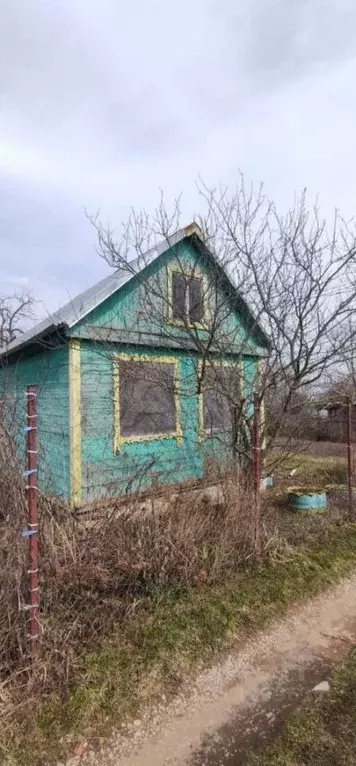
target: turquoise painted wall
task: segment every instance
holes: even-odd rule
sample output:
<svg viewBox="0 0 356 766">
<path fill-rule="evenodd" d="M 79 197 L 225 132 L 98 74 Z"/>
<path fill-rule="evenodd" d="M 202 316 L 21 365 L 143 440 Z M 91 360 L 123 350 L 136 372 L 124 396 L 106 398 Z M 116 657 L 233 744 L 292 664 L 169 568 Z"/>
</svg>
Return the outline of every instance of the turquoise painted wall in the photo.
<svg viewBox="0 0 356 766">
<path fill-rule="evenodd" d="M 117 353 L 136 353 L 137 349 L 117 345 L 106 348 L 90 342 L 81 342 L 82 395 L 82 456 L 83 478 L 83 500 L 89 500 L 102 496 L 115 495 L 136 490 L 142 490 L 155 484 L 180 482 L 190 478 L 200 478 L 203 474 L 203 456 L 198 443 L 198 399 L 196 392 L 195 360 L 182 352 L 178 353 L 181 377 L 181 419 L 184 437 L 183 446 L 178 446 L 176 438 L 123 444 L 118 455 L 114 451 L 113 355 Z M 165 352 L 145 348 L 141 351 L 147 355 L 164 356 Z"/>
<path fill-rule="evenodd" d="M 5 395 L 5 416 L 17 442 L 19 457 L 25 470 L 26 464 L 25 446 L 26 406 L 25 390 L 27 385 L 35 384 L 39 387 L 37 400 L 38 414 L 38 480 L 40 489 L 45 492 L 68 498 L 70 494 L 69 433 L 69 389 L 68 366 L 68 345 L 51 350 L 46 350 L 8 365 L 0 370 L 0 386 Z"/>
<path fill-rule="evenodd" d="M 183 349 L 160 348 L 160 338 L 183 338 L 184 329 L 165 323 L 166 304 L 158 297 L 152 306 L 147 306 L 147 295 L 138 277 L 101 305 L 72 330 L 72 337 L 81 337 L 81 446 L 83 502 L 143 489 L 156 484 L 171 484 L 202 477 L 212 457 L 220 462 L 230 459 L 230 450 L 219 437 L 199 439 L 199 398 L 197 394 L 197 374 L 198 354 Z M 65 346 L 22 358 L 15 364 L 9 364 L 0 374 L 3 386 L 12 392 L 16 405 L 15 429 L 21 458 L 25 466 L 25 387 L 31 383 L 39 386 L 38 402 L 39 486 L 44 491 L 70 499 L 69 369 L 69 346 Z M 183 442 L 181 447 L 175 438 L 123 444 L 118 455 L 114 450 L 113 354 L 120 352 L 175 356 L 179 359 L 181 387 L 181 423 L 183 431 Z M 209 278 L 209 266 L 200 262 L 193 247 L 183 243 L 147 269 L 147 277 L 158 292 L 167 290 L 167 266 L 177 257 L 183 266 L 198 269 Z M 97 326 L 126 330 L 132 340 L 132 345 L 94 342 L 84 339 L 86 328 Z M 231 309 L 227 311 L 220 331 L 231 340 L 231 355 L 246 335 L 246 320 Z M 247 398 L 251 396 L 257 371 L 257 358 L 251 355 L 245 357 L 243 367 L 244 393 Z M 156 347 L 135 344 L 139 333 L 150 333 Z M 249 343 L 255 355 L 263 354 L 255 339 L 250 338 Z M 199 330 L 201 337 L 207 334 L 205 330 Z M 214 295 L 210 299 L 214 310 Z"/>
<path fill-rule="evenodd" d="M 216 305 L 220 306 L 221 321 L 217 322 L 219 329 L 215 334 L 220 341 L 220 347 L 238 345 L 247 338 L 254 353 L 261 355 L 265 354 L 265 349 L 259 347 L 256 337 L 249 337 L 245 318 L 232 309 L 226 310 L 229 305 L 219 288 L 215 296 L 216 279 L 211 280 L 211 269 L 208 263 L 201 260 L 193 246 L 183 242 L 171 250 L 146 269 L 145 278 L 149 285 L 148 291 L 144 286 L 139 275 L 135 277 L 116 294 L 112 296 L 94 310 L 83 320 L 77 324 L 73 333 L 77 337 L 85 337 L 85 328 L 97 326 L 122 330 L 132 334 L 132 342 L 135 343 L 135 335 L 139 333 L 149 333 L 156 336 L 175 338 L 184 338 L 185 333 L 184 328 L 168 324 L 165 320 L 167 312 L 167 302 L 163 296 L 167 296 L 168 286 L 167 281 L 168 267 L 176 261 L 182 269 L 187 268 L 203 274 L 214 286 L 208 290 L 208 297 L 212 314 Z M 209 338 L 209 332 L 202 329 L 197 332 L 201 338 Z"/>
<path fill-rule="evenodd" d="M 180 266 L 199 270 L 209 278 L 209 268 L 198 259 L 195 249 L 184 243 L 147 269 L 147 279 L 151 280 L 151 289 L 158 294 L 147 308 L 147 294 L 138 276 L 78 324 L 72 334 L 79 338 L 90 325 L 124 330 L 132 334 L 132 346 L 82 340 L 81 349 L 83 501 L 144 489 L 156 484 L 167 483 L 171 484 L 201 478 L 211 459 L 222 462 L 231 458 L 230 446 L 221 436 L 199 440 L 199 398 L 197 394 L 197 367 L 199 356 L 183 349 L 158 349 L 160 336 L 174 338 L 182 337 L 183 329 L 164 322 L 167 307 L 164 301 L 160 301 L 159 294 L 167 291 L 167 266 L 178 257 Z M 120 352 L 127 353 L 179 357 L 180 370 L 183 443 L 180 447 L 175 438 L 151 440 L 122 444 L 119 454 L 114 452 L 114 428 L 113 355 Z M 238 343 L 246 336 L 245 319 L 232 310 L 227 312 L 221 331 Z M 244 396 L 251 397 L 257 370 L 257 359 L 253 356 L 244 358 L 243 369 Z M 156 348 L 135 345 L 135 333 L 147 333 L 156 338 Z M 251 338 L 249 343 L 258 351 L 257 342 Z M 200 335 L 208 334 L 201 330 Z"/>
<path fill-rule="evenodd" d="M 123 444 L 117 454 L 114 450 L 114 413 L 113 356 L 121 352 L 134 354 L 139 359 L 140 354 L 164 357 L 168 352 L 142 348 L 113 345 L 107 347 L 88 341 L 81 341 L 82 426 L 82 450 L 83 502 L 90 501 L 96 498 L 143 490 L 156 484 L 172 484 L 202 477 L 211 457 L 220 463 L 231 458 L 230 449 L 221 437 L 207 438 L 201 441 L 199 437 L 199 398 L 197 392 L 197 370 L 198 358 L 181 351 L 168 353 L 178 358 L 180 367 L 181 419 L 183 442 L 181 447 L 175 438 L 151 440 Z M 256 359 L 249 358 L 244 361 L 248 391 L 251 396 L 257 365 Z"/>
</svg>

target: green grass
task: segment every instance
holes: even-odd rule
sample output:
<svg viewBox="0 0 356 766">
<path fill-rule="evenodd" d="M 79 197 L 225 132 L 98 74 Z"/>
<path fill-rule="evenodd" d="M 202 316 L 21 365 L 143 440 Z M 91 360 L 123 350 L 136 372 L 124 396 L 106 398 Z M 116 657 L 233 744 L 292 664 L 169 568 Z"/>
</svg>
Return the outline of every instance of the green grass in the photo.
<svg viewBox="0 0 356 766">
<path fill-rule="evenodd" d="M 282 733 L 273 746 L 267 748 L 263 753 L 252 755 L 248 762 L 249 766 L 300 766 L 304 764 L 312 766 L 355 766 L 356 762 L 356 649 L 350 653 L 349 659 L 333 671 L 331 681 L 331 691 L 317 697 L 311 696 L 302 709 L 291 716 L 285 725 Z"/>
<path fill-rule="evenodd" d="M 125 719 L 137 715 L 140 706 L 163 692 L 167 695 L 176 693 L 182 680 L 214 659 L 223 649 L 263 627 L 270 619 L 282 614 L 292 604 L 327 587 L 340 577 L 356 567 L 356 525 L 331 528 L 323 544 L 295 551 L 287 562 L 277 566 L 248 567 L 222 586 L 208 586 L 170 590 L 158 590 L 140 606 L 99 651 L 77 657 L 77 681 L 70 691 L 69 698 L 63 701 L 59 694 L 53 694 L 31 705 L 31 714 L 23 708 L 18 721 L 10 728 L 4 726 L 0 732 L 0 757 L 5 762 L 30 766 L 62 759 L 73 750 L 74 744 L 82 737 L 94 742 L 96 736 L 106 736 L 111 729 Z"/>
</svg>

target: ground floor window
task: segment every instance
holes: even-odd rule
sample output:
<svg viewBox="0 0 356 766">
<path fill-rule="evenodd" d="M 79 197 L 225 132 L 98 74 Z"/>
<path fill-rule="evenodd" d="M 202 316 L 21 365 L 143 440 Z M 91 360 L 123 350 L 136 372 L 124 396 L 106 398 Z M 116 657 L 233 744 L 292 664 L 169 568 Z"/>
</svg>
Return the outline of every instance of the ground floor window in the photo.
<svg viewBox="0 0 356 766">
<path fill-rule="evenodd" d="M 116 356 L 114 363 L 115 415 L 115 447 L 119 450 L 121 443 L 171 437 L 181 438 L 179 390 L 179 364 L 178 359 L 167 357 L 150 357 L 128 356 Z"/>
<path fill-rule="evenodd" d="M 241 385 L 240 380 L 240 371 L 238 365 L 222 364 L 217 363 L 206 365 L 202 378 L 201 389 L 201 428 L 203 435 L 212 435 L 219 432 L 227 432 L 233 430 L 236 414 L 240 408 Z"/>
</svg>

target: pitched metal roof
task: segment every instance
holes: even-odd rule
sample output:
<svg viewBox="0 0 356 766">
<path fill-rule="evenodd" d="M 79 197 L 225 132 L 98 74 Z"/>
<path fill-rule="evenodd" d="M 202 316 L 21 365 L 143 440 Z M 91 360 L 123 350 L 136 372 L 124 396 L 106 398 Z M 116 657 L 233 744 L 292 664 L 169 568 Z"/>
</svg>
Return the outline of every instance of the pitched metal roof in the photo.
<svg viewBox="0 0 356 766">
<path fill-rule="evenodd" d="M 165 240 L 144 253 L 138 258 L 131 261 L 128 269 L 119 268 L 115 271 L 78 295 L 62 307 L 18 337 L 2 350 L 2 354 L 8 354 L 15 350 L 19 350 L 30 342 L 39 340 L 59 328 L 70 329 L 124 285 L 162 254 L 180 242 L 185 238 L 194 234 L 202 240 L 202 233 L 197 223 L 193 223 L 179 230 Z"/>
<path fill-rule="evenodd" d="M 9 355 L 14 351 L 18 351 L 30 343 L 38 341 L 59 329 L 66 331 L 71 329 L 97 307 L 137 275 L 148 265 L 153 262 L 164 253 L 187 237 L 196 236 L 205 250 L 221 269 L 213 254 L 204 247 L 201 228 L 194 222 L 179 230 L 169 237 L 147 251 L 138 258 L 131 261 L 126 268 L 120 268 L 115 271 L 78 295 L 72 300 L 11 342 L 6 348 L 0 349 L 0 354 Z M 268 346 L 269 342 L 264 332 L 255 320 L 245 301 L 241 295 L 237 294 L 239 307 L 244 310 L 259 330 L 262 339 Z M 222 270 L 230 285 L 237 291 L 233 280 L 226 271 Z"/>
</svg>

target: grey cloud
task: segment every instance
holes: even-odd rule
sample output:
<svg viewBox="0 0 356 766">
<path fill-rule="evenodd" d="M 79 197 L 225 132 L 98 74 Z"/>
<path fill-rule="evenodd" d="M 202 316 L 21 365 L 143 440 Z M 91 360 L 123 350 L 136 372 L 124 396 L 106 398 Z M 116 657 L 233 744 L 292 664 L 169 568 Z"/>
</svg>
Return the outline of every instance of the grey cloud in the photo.
<svg viewBox="0 0 356 766">
<path fill-rule="evenodd" d="M 192 76 L 186 78 L 186 95 L 191 107 L 193 119 L 200 125 L 200 129 L 205 130 L 205 122 L 199 124 L 199 119 L 208 120 L 210 125 L 223 124 L 226 120 L 243 119 L 251 115 L 258 100 L 269 98 L 282 89 L 287 89 L 299 81 L 313 77 L 316 72 L 333 72 L 335 68 L 356 55 L 356 45 L 354 31 L 356 24 L 356 7 L 353 0 L 300 0 L 250 0 L 246 3 L 237 3 L 233 0 L 209 3 L 210 23 L 214 34 L 205 39 L 207 55 L 203 54 L 195 60 L 191 72 Z"/>
<path fill-rule="evenodd" d="M 67 295 L 73 295 L 80 290 L 84 280 L 89 285 L 101 277 L 105 271 L 105 266 L 98 258 L 95 251 L 96 243 L 94 233 L 89 224 L 82 208 L 74 209 L 59 197 L 47 195 L 39 196 L 33 193 L 32 188 L 3 179 L 0 188 L 0 247 L 1 251 L 0 270 L 0 294 L 4 289 L 4 285 L 23 286 L 34 291 L 43 302 L 45 310 L 53 308 L 53 304 L 65 300 Z"/>
<path fill-rule="evenodd" d="M 253 77 L 258 77 L 264 84 L 285 81 L 302 76 L 306 73 L 312 74 L 313 68 L 317 65 L 333 66 L 335 62 L 344 60 L 356 53 L 355 35 L 356 9 L 353 0 L 312 0 L 278 0 L 274 2 L 261 2 L 257 0 L 251 4 L 252 10 L 250 18 L 250 35 L 245 48 L 246 64 Z"/>
<path fill-rule="evenodd" d="M 4 169 L 0 210 L 0 279 L 27 277 L 53 305 L 62 289 L 64 299 L 99 278 L 106 269 L 95 253 L 94 235 L 82 212 L 85 204 L 92 213 L 101 205 L 104 218 L 117 225 L 131 205 L 154 207 L 159 186 L 166 190 L 168 199 L 184 191 L 184 216 L 188 220 L 200 206 L 193 184 L 199 172 L 210 184 L 233 179 L 238 165 L 258 182 L 262 178 L 283 201 L 292 197 L 294 190 L 305 184 L 327 195 L 327 202 L 353 206 L 355 93 L 356 62 L 352 61 L 356 12 L 352 0 L 249 0 L 245 3 L 228 0 L 132 0 L 131 5 L 113 0 L 3 0 L 0 33 L 0 168 Z"/>
<path fill-rule="evenodd" d="M 65 4 L 61 6 L 48 4 L 44 14 L 42 4 L 16 1 L 10 9 L 0 32 L 0 40 L 4 64 L 0 81 L 4 105 L 12 116 L 15 132 L 19 103 L 26 116 L 29 132 L 41 135 L 46 146 L 49 131 L 57 131 L 70 142 L 75 138 L 86 144 L 102 135 L 102 151 L 109 156 L 113 148 L 120 152 L 131 150 L 144 153 L 158 147 L 160 151 L 170 147 L 173 142 L 184 145 L 189 133 L 185 128 L 190 122 L 184 94 L 184 78 L 187 73 L 186 60 L 189 56 L 189 28 L 185 29 L 184 14 L 172 14 L 171 39 L 165 34 L 167 12 L 163 3 L 135 4 L 121 13 L 114 2 Z M 199 66 L 199 51 L 204 51 L 203 39 L 193 45 Z"/>
<path fill-rule="evenodd" d="M 28 0 L 14 0 L 6 6 L 0 37 L 3 65 L 0 80 L 4 108 L 8 110 L 14 136 L 23 130 L 23 114 L 30 141 L 32 136 L 40 137 L 44 149 L 57 151 L 56 142 L 79 143 L 84 150 L 100 143 L 100 154 L 112 162 L 128 152 L 134 156 L 168 155 L 173 151 L 190 150 L 197 146 L 210 127 L 244 115 L 260 92 L 267 93 L 312 71 L 319 62 L 329 66 L 351 53 L 356 13 L 351 0 L 328 1 L 282 0 L 276 2 L 256 0 L 241 5 L 229 0 L 222 3 L 184 0 L 179 4 L 138 0 L 129 6 L 109 0 L 57 4 Z"/>
</svg>

